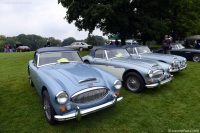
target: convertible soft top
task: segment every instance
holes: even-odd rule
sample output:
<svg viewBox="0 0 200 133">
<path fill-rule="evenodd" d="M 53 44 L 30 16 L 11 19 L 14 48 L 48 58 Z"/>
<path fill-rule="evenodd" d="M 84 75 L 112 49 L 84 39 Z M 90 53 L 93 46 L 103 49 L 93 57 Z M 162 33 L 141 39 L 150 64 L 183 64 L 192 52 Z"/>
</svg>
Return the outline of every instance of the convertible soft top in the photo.
<svg viewBox="0 0 200 133">
<path fill-rule="evenodd" d="M 125 45 L 121 47 L 124 48 L 130 48 L 139 47 L 143 47 L 143 45 L 135 44 L 131 45 Z"/>
<path fill-rule="evenodd" d="M 64 47 L 43 47 L 45 48 L 40 48 L 35 51 L 39 53 L 48 52 L 52 52 L 65 51 L 77 51 L 75 50 L 70 48 Z"/>
<path fill-rule="evenodd" d="M 94 57 L 95 51 L 98 50 L 103 50 L 116 49 L 123 49 L 120 47 L 115 46 L 117 45 L 109 45 L 107 46 L 103 46 L 93 47 L 90 53 L 91 54 L 89 55 Z"/>
</svg>

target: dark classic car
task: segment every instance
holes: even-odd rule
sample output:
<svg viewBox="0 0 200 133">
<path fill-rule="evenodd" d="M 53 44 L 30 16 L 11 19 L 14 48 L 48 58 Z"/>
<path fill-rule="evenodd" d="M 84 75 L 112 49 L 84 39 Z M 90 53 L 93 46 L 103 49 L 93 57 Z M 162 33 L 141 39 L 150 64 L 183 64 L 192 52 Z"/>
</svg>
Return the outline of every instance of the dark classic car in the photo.
<svg viewBox="0 0 200 133">
<path fill-rule="evenodd" d="M 174 55 L 178 55 L 184 57 L 188 60 L 191 60 L 195 62 L 200 62 L 200 50 L 194 49 L 190 49 L 186 48 L 181 44 L 172 44 L 172 48 L 170 52 L 170 53 Z M 163 53 L 163 49 L 161 48 L 155 50 L 152 52 L 157 53 Z"/>
<path fill-rule="evenodd" d="M 119 80 L 113 75 L 105 71 L 87 64 L 83 63 L 82 60 L 77 51 L 68 48 L 60 47 L 47 47 L 45 48 L 41 48 L 35 51 L 34 55 L 34 59 L 29 61 L 28 68 L 28 73 L 29 77 L 30 85 L 35 87 L 37 91 L 42 98 L 45 115 L 48 122 L 53 125 L 58 121 L 62 121 L 71 119 L 76 118 L 80 121 L 80 117 L 94 112 L 108 107 L 113 105 L 124 98 L 120 96 L 121 81 Z"/>
<path fill-rule="evenodd" d="M 103 46 L 105 47 L 96 47 L 92 49 L 90 55 L 84 56 L 83 58 L 84 62 L 95 66 L 105 70 L 112 73 L 116 76 L 122 81 L 123 81 L 126 89 L 132 92 L 142 92 L 146 86 L 146 88 L 153 88 L 159 85 L 161 85 L 171 81 L 172 80 L 172 76 L 169 72 L 171 68 L 171 66 L 165 63 L 154 61 L 142 59 L 135 59 L 131 57 L 127 50 L 121 48 L 115 47 L 109 47 Z"/>
<path fill-rule="evenodd" d="M 136 45 L 126 45 L 122 47 L 124 48 L 130 53 L 133 58 L 142 58 L 147 59 L 160 61 L 168 64 L 172 66 L 172 70 L 171 68 L 170 72 L 177 72 L 186 68 L 187 66 L 186 62 L 186 58 L 180 56 L 168 54 L 152 53 L 150 49 L 149 50 L 148 46 Z"/>
</svg>

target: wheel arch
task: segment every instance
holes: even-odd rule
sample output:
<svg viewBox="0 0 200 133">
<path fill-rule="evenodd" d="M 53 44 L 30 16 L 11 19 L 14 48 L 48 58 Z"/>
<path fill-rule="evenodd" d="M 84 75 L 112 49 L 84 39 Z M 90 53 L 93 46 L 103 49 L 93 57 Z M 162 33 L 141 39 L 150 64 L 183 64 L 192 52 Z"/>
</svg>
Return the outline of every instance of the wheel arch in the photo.
<svg viewBox="0 0 200 133">
<path fill-rule="evenodd" d="M 143 77 L 138 71 L 133 69 L 128 69 L 130 70 L 125 71 L 122 77 L 123 82 L 125 77 L 128 73 L 133 72 L 134 72 L 138 74 L 142 77 L 143 82 L 144 80 L 145 85 L 146 83 Z"/>
<path fill-rule="evenodd" d="M 86 62 L 90 63 L 91 62 L 87 59 L 83 61 L 85 62 L 83 63 L 88 63 Z"/>
<path fill-rule="evenodd" d="M 47 88 L 44 86 L 43 86 L 41 90 L 41 95 L 43 98 L 43 92 L 46 90 L 48 92 Z"/>
</svg>

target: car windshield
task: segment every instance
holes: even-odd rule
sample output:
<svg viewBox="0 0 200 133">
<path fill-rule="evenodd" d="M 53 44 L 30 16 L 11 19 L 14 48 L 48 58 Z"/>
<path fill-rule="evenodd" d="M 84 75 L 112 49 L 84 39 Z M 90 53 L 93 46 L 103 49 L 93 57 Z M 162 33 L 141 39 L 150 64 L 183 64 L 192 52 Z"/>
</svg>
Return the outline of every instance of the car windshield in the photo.
<svg viewBox="0 0 200 133">
<path fill-rule="evenodd" d="M 65 52 L 61 51 L 63 52 L 45 52 L 40 54 L 39 57 L 39 61 L 38 66 L 46 65 L 49 64 L 62 63 L 66 63 L 73 62 L 82 61 L 82 60 L 78 53 L 76 52 Z"/>
<path fill-rule="evenodd" d="M 139 54 L 146 53 L 150 53 L 151 52 L 149 48 L 147 47 L 138 47 L 136 48 L 138 53 Z"/>
<path fill-rule="evenodd" d="M 181 49 L 186 48 L 181 44 L 177 44 L 176 47 L 177 45 L 177 49 Z"/>
<path fill-rule="evenodd" d="M 81 42 L 81 45 L 88 45 L 85 43 Z"/>
<path fill-rule="evenodd" d="M 111 58 L 115 58 L 126 57 L 130 56 L 128 52 L 124 49 L 110 49 L 112 50 L 107 50 L 107 53 L 108 59 Z"/>
</svg>

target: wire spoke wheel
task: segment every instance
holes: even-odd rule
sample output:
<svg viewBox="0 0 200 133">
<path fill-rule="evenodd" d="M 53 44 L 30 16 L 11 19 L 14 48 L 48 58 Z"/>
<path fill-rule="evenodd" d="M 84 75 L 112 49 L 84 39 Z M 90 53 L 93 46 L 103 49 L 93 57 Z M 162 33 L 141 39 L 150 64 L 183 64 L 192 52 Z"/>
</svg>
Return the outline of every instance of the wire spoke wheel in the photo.
<svg viewBox="0 0 200 133">
<path fill-rule="evenodd" d="M 145 87 L 145 85 L 144 81 L 142 77 L 139 73 L 135 72 L 130 72 L 128 73 L 124 76 L 124 80 L 123 78 L 125 84 L 125 88 L 130 91 L 136 93 L 142 92 Z"/>
<path fill-rule="evenodd" d="M 47 99 L 48 98 L 44 97 L 44 111 L 47 118 L 47 119 L 51 119 L 51 115 L 50 104 Z"/>
<path fill-rule="evenodd" d="M 138 78 L 131 76 L 133 77 L 129 77 L 127 80 L 127 85 L 130 90 L 135 91 L 139 89 L 140 87 L 140 80 L 139 82 Z"/>
<path fill-rule="evenodd" d="M 200 62 L 200 55 L 194 55 L 193 57 L 193 61 L 196 62 Z"/>
<path fill-rule="evenodd" d="M 56 115 L 56 114 L 55 110 L 54 110 L 50 100 L 49 95 L 47 90 L 44 90 L 43 93 L 43 106 L 45 115 L 47 120 L 51 125 L 54 125 L 58 122 L 54 119 L 54 115 Z"/>
</svg>

